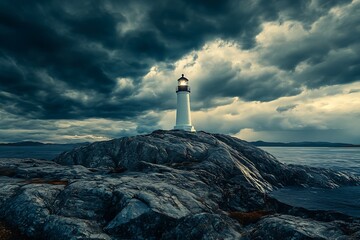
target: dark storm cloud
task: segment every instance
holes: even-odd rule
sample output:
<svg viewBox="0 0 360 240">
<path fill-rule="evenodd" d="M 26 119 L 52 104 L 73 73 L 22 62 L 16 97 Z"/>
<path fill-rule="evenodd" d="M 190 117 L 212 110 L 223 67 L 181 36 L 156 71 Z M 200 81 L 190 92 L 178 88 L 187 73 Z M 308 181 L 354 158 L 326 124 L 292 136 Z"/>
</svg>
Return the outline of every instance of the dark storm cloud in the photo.
<svg viewBox="0 0 360 240">
<path fill-rule="evenodd" d="M 360 24 L 359 10 L 360 12 L 360 2 L 354 2 L 351 7 L 346 8 L 344 12 L 329 14 L 320 19 L 313 29 L 305 29 L 305 35 L 288 41 L 280 39 L 264 52 L 262 56 L 262 61 L 268 64 L 277 66 L 281 69 L 292 72 L 301 64 L 305 64 L 309 66 L 304 70 L 299 70 L 295 75 L 296 80 L 309 88 L 316 88 L 327 85 L 344 84 L 354 82 L 360 80 L 360 56 L 358 53 L 360 49 L 359 41 L 360 31 L 358 27 Z"/>
<path fill-rule="evenodd" d="M 360 89 L 351 89 L 349 92 L 349 94 L 354 93 L 360 92 Z"/>
<path fill-rule="evenodd" d="M 285 112 L 293 109 L 297 107 L 299 105 L 295 104 L 289 104 L 291 105 L 286 105 L 277 107 L 276 110 L 277 112 L 282 113 L 280 112 Z"/>
<path fill-rule="evenodd" d="M 0 2 L 0 105 L 6 112 L 31 118 L 50 119 L 77 119 L 96 117 L 127 119 L 139 116 L 145 111 L 169 109 L 173 106 L 168 93 L 162 93 L 155 99 L 134 98 L 141 90 L 143 77 L 153 65 L 159 62 L 168 63 L 170 69 L 172 63 L 190 51 L 198 49 L 207 41 L 217 38 L 236 41 L 245 49 L 255 47 L 255 37 L 261 30 L 261 24 L 265 21 L 295 19 L 308 25 L 328 12 L 331 7 L 349 1 L 318 1 L 316 6 L 309 1 L 213 1 L 158 1 L 154 2 L 140 1 L 40 1 L 13 0 Z M 241 96 L 246 100 L 257 100 L 266 101 L 298 92 L 297 86 L 290 88 L 291 83 L 280 81 L 274 73 L 267 73 L 256 77 L 244 79 L 236 75 L 220 75 L 226 83 L 223 87 L 223 97 Z M 129 78 L 134 83 L 133 91 L 125 90 L 114 91 L 118 87 L 116 78 Z M 326 66 L 304 73 L 303 77 L 318 77 Z M 353 76 L 358 74 L 358 67 L 354 66 L 356 59 L 351 59 L 349 70 Z M 304 59 L 300 55 L 299 60 L 289 61 L 290 65 L 277 64 L 290 69 Z M 266 89 L 274 83 L 281 83 L 268 95 Z M 339 37 L 333 44 L 347 46 L 346 42 Z M 212 88 L 218 86 L 210 80 L 204 87 Z M 203 91 L 199 97 L 206 97 Z"/>
<path fill-rule="evenodd" d="M 258 70 L 256 75 L 250 75 L 242 72 L 242 70 L 237 66 L 228 61 L 216 61 L 208 66 L 209 72 L 204 76 L 206 80 L 198 81 L 201 83 L 195 87 L 194 94 L 194 98 L 202 104 L 198 108 L 206 108 L 211 107 L 212 100 L 217 97 L 239 97 L 244 100 L 249 101 L 271 101 L 283 96 L 288 96 L 295 95 L 301 92 L 300 85 L 273 71 L 264 71 Z M 192 105 L 196 107 L 198 105 Z"/>
<path fill-rule="evenodd" d="M 160 128 L 158 124 L 161 115 L 152 113 L 137 117 L 136 121 L 124 121 L 104 119 L 96 119 L 76 120 L 72 119 L 68 120 L 28 119 L 27 117 L 8 114 L 0 110 L 0 117 L 1 121 L 0 128 L 0 142 L 17 142 L 27 140 L 47 142 L 58 142 L 62 143 L 73 142 L 95 141 L 106 140 L 110 138 L 119 138 L 119 137 L 135 135 L 141 133 L 147 133 Z"/>
<path fill-rule="evenodd" d="M 360 57 L 353 48 L 348 50 L 341 50 L 335 54 L 329 53 L 324 60 L 316 64 L 300 73 L 296 78 L 300 81 L 304 83 L 310 88 L 316 88 L 322 86 L 329 85 L 342 84 L 354 82 L 360 80 Z"/>
</svg>

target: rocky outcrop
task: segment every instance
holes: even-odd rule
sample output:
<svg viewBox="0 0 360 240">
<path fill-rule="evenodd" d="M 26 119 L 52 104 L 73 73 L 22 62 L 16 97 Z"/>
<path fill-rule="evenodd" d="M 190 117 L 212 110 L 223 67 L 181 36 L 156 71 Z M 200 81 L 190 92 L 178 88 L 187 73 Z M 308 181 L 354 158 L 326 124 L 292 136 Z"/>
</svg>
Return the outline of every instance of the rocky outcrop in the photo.
<svg viewBox="0 0 360 240">
<path fill-rule="evenodd" d="M 177 131 L 156 131 L 151 134 L 95 143 L 77 148 L 72 151 L 63 153 L 53 161 L 44 161 L 33 159 L 0 159 L 0 218 L 30 237 L 48 239 L 256 239 L 263 239 L 262 236 L 272 236 L 276 240 L 281 232 L 287 233 L 280 239 L 305 239 L 309 238 L 330 239 L 328 231 L 332 230 L 336 236 L 348 238 L 358 236 L 360 232 L 360 223 L 355 219 L 339 214 L 324 212 L 312 212 L 282 204 L 267 195 L 271 190 L 284 186 L 297 186 L 336 187 L 344 185 L 358 185 L 360 181 L 359 177 L 323 169 L 286 165 L 279 162 L 270 154 L 243 141 L 229 136 L 202 132 L 192 133 Z"/>
<path fill-rule="evenodd" d="M 328 170 L 299 166 L 282 164 L 268 153 L 246 142 L 230 136 L 219 134 L 211 134 L 204 132 L 192 133 L 180 131 L 163 131 L 159 130 L 147 135 L 128 137 L 102 142 L 97 142 L 87 146 L 83 146 L 69 152 L 65 152 L 53 160 L 61 165 L 80 165 L 88 167 L 99 167 L 124 168 L 134 172 L 144 165 L 154 164 L 178 169 L 196 171 L 196 172 L 205 171 L 214 175 L 219 178 L 232 178 L 242 182 L 247 183 L 263 192 L 271 190 L 275 187 L 295 185 L 326 187 L 335 187 L 342 185 L 354 184 L 358 179 L 345 174 Z"/>
</svg>

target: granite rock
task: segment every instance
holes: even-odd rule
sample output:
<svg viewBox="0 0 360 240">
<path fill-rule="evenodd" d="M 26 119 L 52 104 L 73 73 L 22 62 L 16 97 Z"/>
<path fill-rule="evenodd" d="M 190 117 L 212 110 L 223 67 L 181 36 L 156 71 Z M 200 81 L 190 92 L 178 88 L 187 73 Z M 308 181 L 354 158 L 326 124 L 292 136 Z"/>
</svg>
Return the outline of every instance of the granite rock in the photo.
<svg viewBox="0 0 360 240">
<path fill-rule="evenodd" d="M 282 164 L 270 154 L 246 142 L 230 136 L 201 132 L 193 133 L 178 131 L 158 131 L 146 135 L 136 136 L 95 143 L 62 153 L 53 162 L 34 159 L 0 159 L 0 218 L 26 235 L 35 239 L 261 239 L 265 236 L 277 239 L 331 239 L 331 235 L 343 240 L 360 235 L 360 224 L 358 220 L 341 214 L 318 211 L 310 211 L 283 204 L 267 195 L 273 190 L 284 186 L 317 187 L 332 188 L 347 185 L 359 185 L 360 179 L 349 174 L 324 169 Z"/>
</svg>

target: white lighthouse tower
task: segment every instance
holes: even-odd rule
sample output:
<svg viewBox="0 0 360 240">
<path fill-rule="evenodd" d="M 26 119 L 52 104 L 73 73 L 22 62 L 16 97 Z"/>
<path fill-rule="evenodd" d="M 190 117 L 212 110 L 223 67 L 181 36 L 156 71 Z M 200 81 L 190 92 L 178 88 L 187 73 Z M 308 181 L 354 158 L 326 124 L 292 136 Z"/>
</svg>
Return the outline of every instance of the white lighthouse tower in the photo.
<svg viewBox="0 0 360 240">
<path fill-rule="evenodd" d="M 176 121 L 176 125 L 174 128 L 175 130 L 179 130 L 195 132 L 196 131 L 194 127 L 193 128 L 191 120 L 190 103 L 190 88 L 188 84 L 188 79 L 184 77 L 184 74 L 182 74 L 182 77 L 178 79 L 178 85 L 176 89 L 177 97 L 177 104 Z"/>
</svg>

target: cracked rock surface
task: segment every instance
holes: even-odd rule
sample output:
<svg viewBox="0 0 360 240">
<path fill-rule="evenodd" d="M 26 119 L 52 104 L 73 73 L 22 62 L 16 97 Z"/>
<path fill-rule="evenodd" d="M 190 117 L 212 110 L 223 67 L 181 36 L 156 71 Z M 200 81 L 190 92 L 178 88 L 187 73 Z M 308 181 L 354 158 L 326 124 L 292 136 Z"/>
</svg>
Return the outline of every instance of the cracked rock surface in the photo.
<svg viewBox="0 0 360 240">
<path fill-rule="evenodd" d="M 268 196 L 269 191 L 286 186 L 317 187 L 331 188 L 348 185 L 360 185 L 360 178 L 348 174 L 324 169 L 282 164 L 268 153 L 239 139 L 224 135 L 201 132 L 193 133 L 178 131 L 159 131 L 146 135 L 128 137 L 90 144 L 61 154 L 53 162 L 34 159 L 0 159 L 0 218 L 10 225 L 29 237 L 35 239 L 265 239 L 335 239 L 356 239 L 360 237 L 360 221 L 342 214 L 322 211 L 311 211 L 286 205 Z"/>
</svg>

